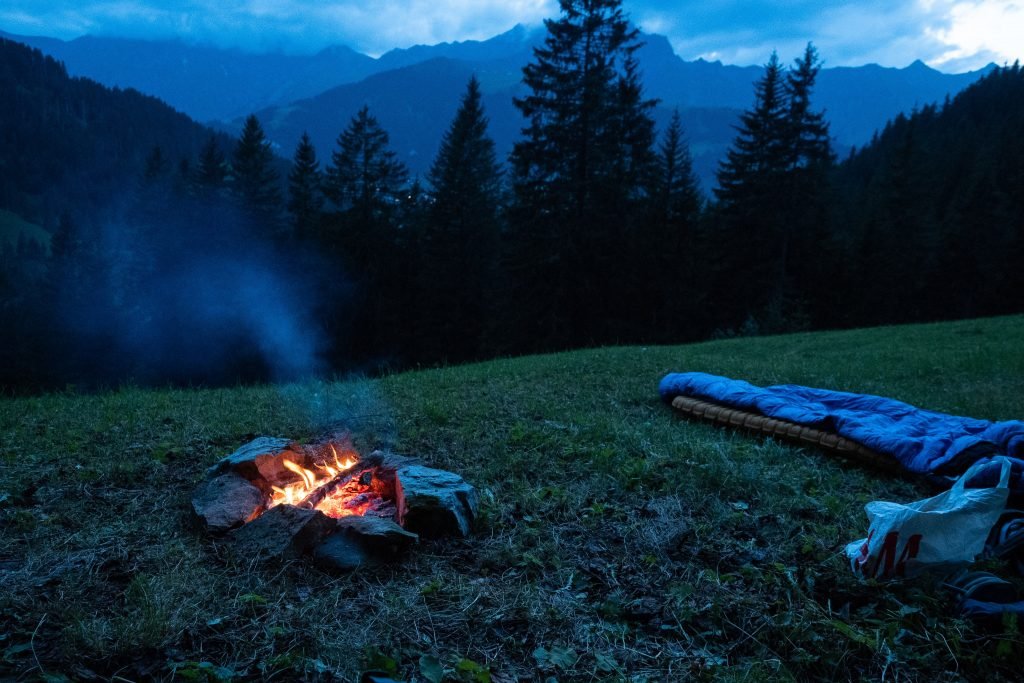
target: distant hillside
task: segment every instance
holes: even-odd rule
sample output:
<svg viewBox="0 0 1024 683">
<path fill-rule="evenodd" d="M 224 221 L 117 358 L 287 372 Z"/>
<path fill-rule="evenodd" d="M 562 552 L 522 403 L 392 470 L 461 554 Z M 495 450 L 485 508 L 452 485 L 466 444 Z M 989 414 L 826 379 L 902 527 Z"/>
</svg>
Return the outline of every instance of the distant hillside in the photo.
<svg viewBox="0 0 1024 683">
<path fill-rule="evenodd" d="M 69 210 L 78 215 L 94 215 L 101 209 L 108 209 L 112 199 L 135 188 L 149 154 L 158 146 L 164 151 L 168 165 L 184 157 L 194 158 L 211 132 L 155 98 L 132 90 L 110 89 L 85 78 L 71 78 L 61 63 L 21 44 L 0 37 L 0 208 L 15 213 L 27 222 L 52 229 L 62 211 Z"/>
<path fill-rule="evenodd" d="M 862 145 L 891 118 L 900 113 L 941 101 L 948 95 L 954 95 L 992 69 L 992 65 L 977 71 L 957 75 L 944 74 L 917 61 L 905 68 L 887 68 L 873 64 L 857 67 L 823 68 L 819 76 L 814 95 L 815 106 L 825 109 L 839 149 Z M 760 77 L 762 70 L 759 66 L 739 67 L 701 60 L 688 62 L 675 55 L 666 37 L 647 34 L 644 47 L 638 53 L 648 94 L 660 99 L 666 107 L 719 107 L 746 110 L 753 102 L 752 84 Z M 783 63 L 787 64 L 798 55 L 779 55 Z M 826 53 L 823 57 L 827 67 L 829 57 Z"/>
<path fill-rule="evenodd" d="M 253 54 L 210 47 L 189 45 L 179 41 L 153 41 L 87 36 L 68 41 L 42 37 L 15 36 L 1 33 L 7 37 L 37 48 L 65 64 L 71 75 L 85 76 L 112 87 L 131 87 L 160 98 L 198 121 L 227 120 L 265 107 L 311 96 L 342 83 L 357 81 L 378 70 L 376 60 L 342 46 L 328 48 L 312 56 L 292 56 L 277 54 Z"/>
<path fill-rule="evenodd" d="M 911 116 L 896 116 L 874 141 L 842 164 L 837 171 L 836 225 L 846 253 L 859 254 L 869 271 L 861 274 L 857 291 L 864 310 L 859 325 L 898 314 L 908 320 L 991 315 L 1020 310 L 1024 279 L 1024 134 L 1024 70 L 1017 66 L 994 70 L 941 107 L 927 106 Z"/>
<path fill-rule="evenodd" d="M 36 242 L 45 250 L 49 248 L 51 234 L 38 225 L 27 221 L 18 215 L 5 209 L 0 209 L 0 249 L 11 249 L 27 242 Z"/>
</svg>

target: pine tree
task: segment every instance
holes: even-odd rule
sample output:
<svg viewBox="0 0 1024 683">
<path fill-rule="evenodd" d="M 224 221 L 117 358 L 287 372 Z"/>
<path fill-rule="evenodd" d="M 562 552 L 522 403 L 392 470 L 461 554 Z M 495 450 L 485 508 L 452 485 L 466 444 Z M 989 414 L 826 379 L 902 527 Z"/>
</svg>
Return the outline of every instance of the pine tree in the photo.
<svg viewBox="0 0 1024 683">
<path fill-rule="evenodd" d="M 272 234 L 276 231 L 281 202 L 278 175 L 274 168 L 274 155 L 259 121 L 255 115 L 251 115 L 247 118 L 235 148 L 232 167 L 234 182 L 233 189 L 243 208 L 254 222 L 256 228 L 267 234 Z"/>
<path fill-rule="evenodd" d="M 389 136 L 364 106 L 338 138 L 338 148 L 333 154 L 325 175 L 324 192 L 335 205 L 336 211 L 324 217 L 323 237 L 327 246 L 339 256 L 346 272 L 357 284 L 354 320 L 345 324 L 360 331 L 349 352 L 356 357 L 379 357 L 396 353 L 408 327 L 407 305 L 408 289 L 399 273 L 404 277 L 405 244 L 399 231 L 399 220 L 404 218 L 403 190 L 409 173 L 388 147 Z"/>
<path fill-rule="evenodd" d="M 792 106 L 782 65 L 773 51 L 761 78 L 755 86 L 755 104 L 741 115 L 736 137 L 718 171 L 716 219 L 719 233 L 718 280 L 715 287 L 721 292 L 723 317 L 727 324 L 736 325 L 745 317 L 753 316 L 752 324 L 764 331 L 777 331 L 786 328 L 798 315 L 790 310 L 787 276 L 788 251 L 794 213 L 799 201 L 794 175 L 807 160 L 802 155 L 811 150 L 797 144 L 803 137 L 810 113 L 805 101 Z M 812 68 L 798 83 L 807 85 L 802 94 L 808 96 L 815 72 Z M 813 60 L 807 66 L 815 67 Z"/>
<path fill-rule="evenodd" d="M 318 224 L 324 201 L 322 190 L 322 176 L 314 147 L 306 131 L 304 132 L 296 149 L 293 159 L 293 165 L 289 178 L 289 196 L 288 209 L 292 216 L 295 236 L 300 239 L 307 239 L 313 235 Z"/>
<path fill-rule="evenodd" d="M 817 50 L 809 42 L 802 57 L 796 60 L 795 67 L 788 72 L 785 85 L 785 92 L 788 102 L 788 115 L 790 139 L 787 143 L 790 154 L 790 168 L 806 171 L 805 175 L 826 170 L 834 164 L 836 158 L 831 146 L 831 138 L 828 124 L 822 111 L 812 111 L 811 96 L 821 65 Z"/>
<path fill-rule="evenodd" d="M 419 277 L 421 336 L 426 360 L 460 360 L 479 355 L 487 329 L 487 319 L 492 310 L 499 234 L 498 209 L 501 176 L 493 142 L 487 135 L 488 122 L 482 106 L 479 83 L 474 76 L 470 81 L 457 113 L 442 140 L 441 146 L 427 177 L 432 189 L 432 199 L 420 237 L 417 252 L 420 259 Z"/>
<path fill-rule="evenodd" d="M 226 185 L 226 179 L 228 175 L 228 167 L 225 157 L 215 136 L 211 135 L 201 149 L 194 179 L 194 183 L 200 194 L 213 194 L 223 189 Z"/>
<path fill-rule="evenodd" d="M 640 314 L 637 325 L 646 331 L 645 337 L 665 341 L 674 341 L 695 337 L 702 328 L 699 302 L 702 262 L 699 256 L 704 246 L 699 232 L 702 204 L 702 198 L 689 147 L 685 139 L 680 115 L 676 109 L 662 138 L 650 179 L 648 217 L 639 233 L 637 272 L 643 277 L 640 287 L 646 287 L 645 298 L 651 305 L 636 308 Z"/>
<path fill-rule="evenodd" d="M 694 221 L 701 208 L 701 194 L 698 181 L 693 169 L 692 155 L 684 135 L 680 113 L 676 109 L 659 145 L 657 161 L 653 171 L 650 195 L 654 216 L 662 225 L 683 227 L 680 232 L 671 227 L 673 237 L 684 243 L 688 232 L 694 227 Z"/>
<path fill-rule="evenodd" d="M 761 78 L 755 86 L 755 103 L 752 109 L 741 114 L 736 137 L 718 171 L 718 186 L 714 191 L 722 210 L 764 214 L 766 209 L 773 214 L 777 209 L 776 184 L 792 162 L 787 143 L 789 135 L 787 106 L 783 83 L 783 69 L 777 55 L 773 52 Z"/>
<path fill-rule="evenodd" d="M 409 175 L 405 166 L 397 160 L 395 152 L 388 148 L 389 136 L 365 105 L 350 122 L 337 141 L 338 149 L 332 153 L 331 163 L 326 170 L 325 193 L 341 210 L 352 210 L 359 214 L 363 221 L 370 221 L 376 215 L 394 205 Z"/>
<path fill-rule="evenodd" d="M 146 159 L 143 175 L 143 182 L 153 182 L 163 177 L 168 171 L 169 165 L 161 147 L 155 145 Z"/>
<path fill-rule="evenodd" d="M 776 279 L 789 300 L 790 316 L 810 316 L 810 322 L 826 320 L 834 306 L 818 293 L 827 287 L 839 264 L 840 257 L 835 238 L 828 228 L 831 194 L 830 179 L 836 158 L 832 148 L 829 127 L 823 112 L 812 110 L 811 95 L 821 66 L 817 51 L 810 42 L 786 77 L 785 91 L 788 101 L 788 134 L 789 168 L 785 183 L 779 190 L 785 194 L 785 213 L 778 231 L 780 242 Z M 811 300 L 817 300 L 817 305 L 807 306 Z"/>
<path fill-rule="evenodd" d="M 512 156 L 514 195 L 509 261 L 516 285 L 512 305 L 523 317 L 513 324 L 524 330 L 527 322 L 535 332 L 522 341 L 534 347 L 572 345 L 611 340 L 622 331 L 630 278 L 620 254 L 631 237 L 637 203 L 651 157 L 653 126 L 649 113 L 655 102 L 644 99 L 633 54 L 639 47 L 638 32 L 623 15 L 620 0 L 561 0 L 562 17 L 545 22 L 548 33 L 543 46 L 534 49 L 534 61 L 524 69 L 524 82 L 530 93 L 514 102 L 527 121 L 523 140 L 516 143 Z"/>
</svg>

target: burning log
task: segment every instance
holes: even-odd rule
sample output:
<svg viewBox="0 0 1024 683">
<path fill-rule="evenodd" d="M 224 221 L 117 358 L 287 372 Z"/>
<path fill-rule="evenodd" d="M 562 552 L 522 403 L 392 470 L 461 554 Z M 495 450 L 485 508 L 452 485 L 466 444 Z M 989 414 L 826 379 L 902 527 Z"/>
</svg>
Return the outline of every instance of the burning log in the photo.
<svg viewBox="0 0 1024 683">
<path fill-rule="evenodd" d="M 295 504 L 296 508 L 315 509 L 324 499 L 358 478 L 360 483 L 368 486 L 372 481 L 372 465 L 364 466 L 360 468 L 338 473 L 326 482 L 312 490 L 302 499 Z M 369 479 L 363 482 L 364 477 Z"/>
</svg>

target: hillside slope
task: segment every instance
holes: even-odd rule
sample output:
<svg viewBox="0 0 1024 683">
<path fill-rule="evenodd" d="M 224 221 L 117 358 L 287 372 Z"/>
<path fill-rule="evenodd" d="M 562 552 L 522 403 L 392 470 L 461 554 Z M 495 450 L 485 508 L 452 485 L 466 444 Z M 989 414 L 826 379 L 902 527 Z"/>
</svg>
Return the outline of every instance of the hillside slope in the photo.
<svg viewBox="0 0 1024 683">
<path fill-rule="evenodd" d="M 0 401 L 0 506 L 3 640 L 0 676 L 34 672 L 73 677 L 169 678 L 173 672 L 201 680 L 265 677 L 354 680 L 362 668 L 382 669 L 403 681 L 442 665 L 454 680 L 677 680 L 681 677 L 820 680 L 896 678 L 923 681 L 951 679 L 1017 680 L 1024 639 L 1016 628 L 987 634 L 957 620 L 937 578 L 869 586 L 852 577 L 839 549 L 865 532 L 864 503 L 874 499 L 912 500 L 929 489 L 834 461 L 822 454 L 678 420 L 657 398 L 657 381 L 669 370 L 700 370 L 742 377 L 759 384 L 789 382 L 890 395 L 932 409 L 997 420 L 1024 417 L 1024 316 L 951 323 L 711 342 L 692 346 L 600 349 L 401 374 L 380 380 L 214 390 L 146 391 L 130 388 L 99 396 L 63 395 Z M 189 493 L 209 464 L 258 433 L 308 439 L 342 428 L 351 429 L 358 448 L 389 447 L 459 473 L 479 488 L 484 505 L 476 533 L 464 542 L 422 542 L 401 564 L 330 577 L 301 562 L 262 568 L 238 561 L 189 525 Z"/>
<path fill-rule="evenodd" d="M 0 37 L 0 142 L 0 209 L 6 209 L 33 223 L 52 231 L 63 211 L 91 219 L 134 190 L 155 147 L 161 147 L 167 167 L 183 159 L 193 159 L 212 132 L 154 97 L 131 90 L 110 89 L 89 79 L 70 77 L 62 64 L 32 48 Z"/>
</svg>

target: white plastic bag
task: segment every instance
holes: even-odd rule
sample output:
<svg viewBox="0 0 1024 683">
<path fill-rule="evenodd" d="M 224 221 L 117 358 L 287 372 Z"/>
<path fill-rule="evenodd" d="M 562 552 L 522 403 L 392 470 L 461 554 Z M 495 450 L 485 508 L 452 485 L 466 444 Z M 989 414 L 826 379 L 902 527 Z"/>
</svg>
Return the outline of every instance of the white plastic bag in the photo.
<svg viewBox="0 0 1024 683">
<path fill-rule="evenodd" d="M 845 551 L 854 572 L 862 577 L 883 579 L 913 576 L 927 570 L 953 566 L 972 562 L 982 550 L 990 531 L 1005 508 L 1009 492 L 1008 485 L 1012 465 L 1006 457 L 996 457 L 992 462 L 1002 462 L 999 484 L 993 488 L 965 488 L 965 483 L 990 463 L 977 463 L 961 476 L 949 490 L 933 497 L 908 504 L 878 501 L 868 503 L 865 507 L 869 520 L 869 533 L 867 538 L 847 545 Z"/>
</svg>

